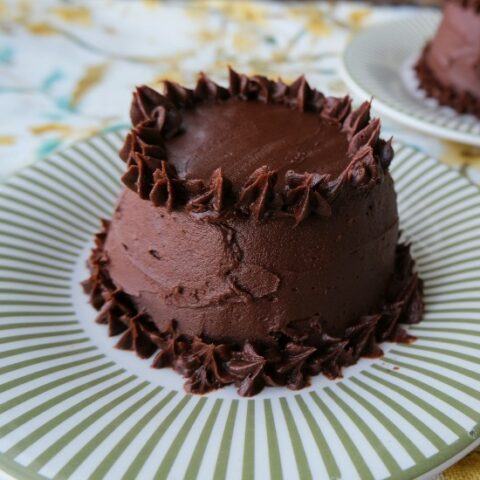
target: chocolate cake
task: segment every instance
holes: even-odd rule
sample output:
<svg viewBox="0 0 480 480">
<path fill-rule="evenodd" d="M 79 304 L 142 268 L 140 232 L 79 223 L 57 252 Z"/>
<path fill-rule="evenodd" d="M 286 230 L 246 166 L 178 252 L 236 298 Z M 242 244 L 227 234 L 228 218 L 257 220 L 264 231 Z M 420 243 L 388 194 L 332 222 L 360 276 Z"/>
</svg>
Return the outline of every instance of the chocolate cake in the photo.
<svg viewBox="0 0 480 480">
<path fill-rule="evenodd" d="M 420 86 L 424 89 L 428 96 L 436 98 L 440 104 L 452 107 L 459 113 L 473 114 L 480 118 L 480 0 L 447 0 L 444 6 L 443 19 L 434 37 L 425 47 L 415 67 Z"/>
<path fill-rule="evenodd" d="M 398 244 L 398 217 L 393 182 L 388 170 L 393 154 L 391 142 L 380 139 L 380 120 L 371 120 L 369 102 L 352 111 L 350 98 L 327 97 L 309 86 L 303 76 L 290 85 L 260 76 L 247 77 L 230 70 L 229 88 L 223 88 L 201 74 L 194 90 L 166 81 L 164 94 L 143 85 L 133 95 L 131 114 L 133 126 L 120 153 L 127 166 L 121 181 L 126 185 L 110 222 L 105 220 L 89 262 L 92 277 L 84 283 L 94 307 L 99 310 L 97 322 L 107 324 L 110 335 L 121 335 L 117 347 L 136 351 L 142 358 L 154 355 L 153 367 L 172 367 L 186 377 L 186 390 L 201 393 L 234 383 L 241 395 L 252 396 L 268 384 L 297 389 L 307 385 L 311 375 L 322 373 L 333 379 L 341 375 L 342 367 L 355 363 L 360 356 L 380 356 L 379 341 L 412 341 L 399 324 L 420 322 L 422 311 L 422 284 L 414 270 L 408 246 Z"/>
</svg>

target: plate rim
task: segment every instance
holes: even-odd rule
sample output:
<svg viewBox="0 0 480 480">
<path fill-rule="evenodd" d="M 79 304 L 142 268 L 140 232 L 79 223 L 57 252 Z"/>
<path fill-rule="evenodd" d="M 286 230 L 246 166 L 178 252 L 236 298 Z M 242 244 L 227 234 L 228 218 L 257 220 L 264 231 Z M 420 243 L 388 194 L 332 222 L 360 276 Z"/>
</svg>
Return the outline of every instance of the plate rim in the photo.
<svg viewBox="0 0 480 480">
<path fill-rule="evenodd" d="M 411 472 L 420 480 L 425 480 L 454 464 L 461 458 L 480 445 L 480 438 L 471 437 L 470 439 L 464 436 L 459 438 L 454 442 L 441 451 L 426 459 L 420 464 L 416 464 L 409 468 L 402 471 L 402 475 L 406 475 Z M 80 144 L 85 143 L 97 137 L 107 137 L 112 134 L 119 136 L 123 133 L 124 127 L 111 131 L 98 133 L 87 138 L 74 143 L 45 158 L 24 167 L 18 170 L 13 174 L 9 176 L 0 183 L 0 192 L 16 177 L 26 170 L 30 170 L 35 166 L 41 163 L 45 162 L 49 163 L 53 162 L 57 153 L 63 153 Z M 22 475 L 17 477 L 20 480 L 29 480 L 48 479 L 28 466 L 24 466 L 0 452 L 0 469 L 13 476 Z M 454 169 L 422 151 L 416 147 L 408 145 L 398 140 L 396 143 L 424 156 L 425 158 L 434 160 L 436 164 L 444 165 L 449 170 L 460 176 L 477 188 L 478 194 L 480 194 L 480 187 Z M 474 428 L 475 431 L 480 430 L 480 421 Z M 0 211 L 3 207 L 0 201 Z"/>
<path fill-rule="evenodd" d="M 340 74 L 347 87 L 356 96 L 364 100 L 373 98 L 372 108 L 381 114 L 413 130 L 417 130 L 421 132 L 438 138 L 470 145 L 480 148 L 480 136 L 473 134 L 463 132 L 427 122 L 418 118 L 414 115 L 402 111 L 391 105 L 383 99 L 374 96 L 374 94 L 364 87 L 352 71 L 348 68 L 347 61 L 347 55 L 350 49 L 357 39 L 366 34 L 370 35 L 373 30 L 380 32 L 386 31 L 390 26 L 404 23 L 415 15 L 410 14 L 401 19 L 375 24 L 354 34 L 349 40 L 342 53 L 340 61 Z M 429 9 L 425 9 L 420 13 L 426 17 L 438 17 L 439 13 L 437 10 Z M 412 55 L 416 52 L 411 51 Z M 402 74 L 399 70 L 399 76 Z"/>
</svg>

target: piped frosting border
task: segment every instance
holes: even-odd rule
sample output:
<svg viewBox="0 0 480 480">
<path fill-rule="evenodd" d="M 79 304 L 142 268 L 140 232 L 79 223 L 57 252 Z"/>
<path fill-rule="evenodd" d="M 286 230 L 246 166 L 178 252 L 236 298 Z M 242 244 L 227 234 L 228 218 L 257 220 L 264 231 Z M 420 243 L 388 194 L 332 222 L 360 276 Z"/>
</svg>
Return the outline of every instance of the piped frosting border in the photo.
<svg viewBox="0 0 480 480">
<path fill-rule="evenodd" d="M 212 221 L 231 214 L 251 217 L 260 222 L 273 215 L 292 216 L 296 226 L 311 215 L 328 216 L 332 214 L 332 204 L 344 188 L 369 189 L 382 180 L 394 155 L 391 142 L 380 139 L 380 120 L 370 118 L 370 102 L 364 102 L 357 110 L 352 110 L 350 97 L 327 97 L 310 86 L 303 76 L 289 85 L 280 80 L 273 81 L 265 77 L 240 74 L 229 68 L 229 88 L 216 84 L 204 74 L 200 74 L 195 89 L 190 89 L 165 80 L 163 94 L 147 86 L 141 86 L 134 92 L 130 113 L 133 126 L 120 152 L 120 156 L 127 165 L 127 170 L 122 177 L 123 183 L 145 200 L 149 200 L 156 206 L 165 207 L 167 211 L 185 210 L 195 217 Z M 180 133 L 182 126 L 182 113 L 203 102 L 224 102 L 230 99 L 278 104 L 305 112 L 312 112 L 337 122 L 340 131 L 345 132 L 348 143 L 348 164 L 344 171 L 336 177 L 309 172 L 288 171 L 285 175 L 283 189 L 277 186 L 277 173 L 265 165 L 256 169 L 242 185 L 236 185 L 225 176 L 220 166 L 211 173 L 210 180 L 179 178 L 173 165 L 168 162 L 165 146 L 169 139 Z"/>
</svg>

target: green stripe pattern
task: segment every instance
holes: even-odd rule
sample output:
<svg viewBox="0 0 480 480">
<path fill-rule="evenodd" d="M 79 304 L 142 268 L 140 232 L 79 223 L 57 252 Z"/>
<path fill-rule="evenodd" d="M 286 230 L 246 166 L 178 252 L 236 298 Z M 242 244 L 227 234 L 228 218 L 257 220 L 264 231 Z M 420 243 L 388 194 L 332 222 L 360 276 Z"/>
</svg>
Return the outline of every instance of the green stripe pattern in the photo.
<svg viewBox="0 0 480 480">
<path fill-rule="evenodd" d="M 254 399 L 239 398 L 232 387 L 203 397 L 186 395 L 181 386 L 181 380 L 175 372 L 152 370 L 132 353 L 115 350 L 103 327 L 93 324 L 94 313 L 82 293 L 78 282 L 86 276 L 85 261 L 100 218 L 110 216 L 121 188 L 118 178 L 123 168 L 116 155 L 123 135 L 110 133 L 93 138 L 19 173 L 0 188 L 0 467 L 20 478 L 82 479 L 266 479 L 407 479 L 422 475 L 475 443 L 480 429 L 480 197 L 478 189 L 457 173 L 414 150 L 397 144 L 392 173 L 396 181 L 403 240 L 410 242 L 425 286 L 426 311 L 424 322 L 409 329 L 418 339 L 413 345 L 385 345 L 385 358 L 363 361 L 345 371 L 345 378 L 336 382 L 314 377 L 311 387 L 298 392 L 269 388 Z"/>
</svg>

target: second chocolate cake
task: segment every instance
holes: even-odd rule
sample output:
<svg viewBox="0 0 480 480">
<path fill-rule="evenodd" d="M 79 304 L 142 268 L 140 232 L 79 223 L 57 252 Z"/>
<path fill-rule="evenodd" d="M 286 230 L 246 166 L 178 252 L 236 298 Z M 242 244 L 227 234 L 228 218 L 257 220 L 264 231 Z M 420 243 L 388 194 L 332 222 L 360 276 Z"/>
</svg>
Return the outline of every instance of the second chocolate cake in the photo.
<svg viewBox="0 0 480 480">
<path fill-rule="evenodd" d="M 303 77 L 289 85 L 259 76 L 249 77 L 230 71 L 230 86 L 224 89 L 201 74 L 194 91 L 166 81 L 164 94 L 143 86 L 134 93 L 131 111 L 133 127 L 120 154 L 128 167 L 122 179 L 127 187 L 120 198 L 111 222 L 105 222 L 90 260 L 91 277 L 85 284 L 94 306 L 100 310 L 97 321 L 108 324 L 110 335 L 122 334 L 117 345 L 147 357 L 154 355 L 153 366 L 171 366 L 187 378 L 186 389 L 201 393 L 235 382 L 241 395 L 254 395 L 266 385 L 283 385 L 296 389 L 306 385 L 310 376 L 321 372 L 333 379 L 341 374 L 341 367 L 355 363 L 360 356 L 380 355 L 379 341 L 411 339 L 398 324 L 419 322 L 422 312 L 421 285 L 406 246 L 398 245 L 398 218 L 395 192 L 388 168 L 394 154 L 390 143 L 380 139 L 380 121 L 371 119 L 368 102 L 352 112 L 350 99 L 327 97 L 310 87 Z"/>
<path fill-rule="evenodd" d="M 433 39 L 427 43 L 415 67 L 421 88 L 425 90 L 428 96 L 436 98 L 440 104 L 450 106 L 460 113 L 472 114 L 480 118 L 480 0 L 446 0 L 443 11 L 443 18 Z"/>
</svg>

